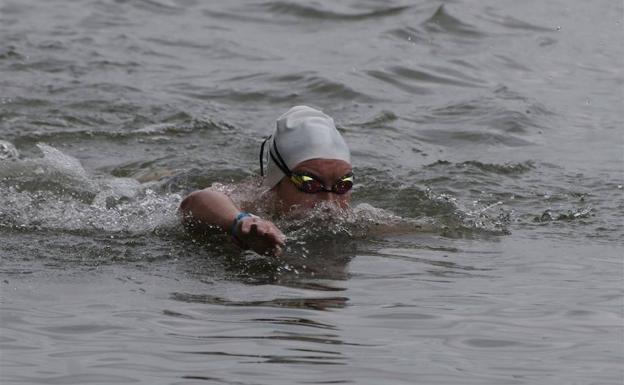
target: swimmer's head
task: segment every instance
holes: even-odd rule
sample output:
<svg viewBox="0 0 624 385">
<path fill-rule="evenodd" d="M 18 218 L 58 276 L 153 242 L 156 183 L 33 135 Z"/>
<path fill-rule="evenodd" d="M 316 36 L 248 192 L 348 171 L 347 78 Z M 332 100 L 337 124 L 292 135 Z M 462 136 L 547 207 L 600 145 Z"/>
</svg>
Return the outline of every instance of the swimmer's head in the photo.
<svg viewBox="0 0 624 385">
<path fill-rule="evenodd" d="M 320 201 L 335 201 L 341 206 L 346 206 L 350 197 L 350 189 L 352 185 L 350 149 L 336 128 L 332 118 L 320 111 L 306 106 L 296 106 L 278 118 L 276 128 L 272 136 L 266 142 L 268 149 L 266 175 L 264 185 L 274 190 L 280 199 L 289 206 L 296 205 L 311 207 Z M 261 149 L 261 170 L 264 155 Z M 293 175 L 303 177 L 293 179 Z"/>
<path fill-rule="evenodd" d="M 268 140 L 268 165 L 266 171 L 265 186 L 273 188 L 299 163 L 312 159 L 331 159 L 340 160 L 350 163 L 351 159 L 348 146 L 336 128 L 332 118 L 320 111 L 306 106 L 295 106 L 278 118 L 276 128 L 272 136 Z"/>
</svg>

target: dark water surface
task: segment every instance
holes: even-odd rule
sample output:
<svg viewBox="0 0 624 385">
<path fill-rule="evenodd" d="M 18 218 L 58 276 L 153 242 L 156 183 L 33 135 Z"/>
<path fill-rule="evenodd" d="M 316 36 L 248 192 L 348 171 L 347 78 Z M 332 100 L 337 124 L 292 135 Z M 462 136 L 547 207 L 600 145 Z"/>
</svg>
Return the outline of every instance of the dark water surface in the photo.
<svg viewBox="0 0 624 385">
<path fill-rule="evenodd" d="M 624 83 L 623 6 L 621 1 L 304 1 L 91 0 L 0 0 L 0 384 L 620 384 L 624 381 L 623 158 Z M 343 220 L 314 217 L 282 225 L 291 242 L 282 262 L 240 252 L 220 239 L 194 243 L 177 224 L 176 208 L 184 193 L 216 183 L 246 183 L 258 170 L 256 150 L 277 116 L 296 104 L 315 105 L 334 117 L 353 151 L 357 179 L 354 216 Z M 433 232 L 414 231 L 413 221 L 430 223 Z"/>
</svg>

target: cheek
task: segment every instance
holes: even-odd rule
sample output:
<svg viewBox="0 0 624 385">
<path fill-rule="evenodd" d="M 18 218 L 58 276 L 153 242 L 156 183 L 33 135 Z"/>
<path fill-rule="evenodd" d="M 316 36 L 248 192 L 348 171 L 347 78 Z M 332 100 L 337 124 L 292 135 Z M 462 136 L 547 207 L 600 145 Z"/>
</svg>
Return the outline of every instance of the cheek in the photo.
<svg viewBox="0 0 624 385">
<path fill-rule="evenodd" d="M 292 191 L 288 198 L 288 201 L 284 201 L 291 206 L 297 205 L 303 208 L 313 208 L 317 203 L 321 201 L 319 194 L 308 194 L 295 190 L 297 191 Z"/>
<path fill-rule="evenodd" d="M 337 200 L 342 208 L 348 208 L 351 200 L 351 192 L 349 192 L 347 193 L 342 195 L 341 194 Z"/>
<path fill-rule="evenodd" d="M 277 197 L 283 204 L 287 210 L 290 206 L 298 205 L 302 207 L 309 208 L 313 207 L 317 200 L 316 194 L 307 194 L 300 191 L 293 185 L 289 183 L 281 182 L 276 191 Z"/>
<path fill-rule="evenodd" d="M 293 185 L 289 183 L 283 182 L 278 185 L 276 191 L 277 198 L 280 200 L 283 206 L 282 210 L 289 211 L 294 206 L 307 209 L 312 209 L 319 203 L 325 201 L 332 201 L 338 204 L 342 208 L 348 208 L 351 200 L 351 192 L 341 195 L 329 195 L 321 193 L 317 194 L 307 194 L 300 191 Z"/>
</svg>

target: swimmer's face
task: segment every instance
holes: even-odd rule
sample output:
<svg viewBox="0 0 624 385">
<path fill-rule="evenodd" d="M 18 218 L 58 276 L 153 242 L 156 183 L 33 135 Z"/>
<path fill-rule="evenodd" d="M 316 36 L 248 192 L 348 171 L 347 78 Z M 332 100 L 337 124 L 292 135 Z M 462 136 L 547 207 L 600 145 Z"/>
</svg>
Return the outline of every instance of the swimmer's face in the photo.
<svg viewBox="0 0 624 385">
<path fill-rule="evenodd" d="M 343 194 L 337 194 L 333 192 L 321 191 L 317 193 L 308 193 L 301 191 L 291 182 L 289 178 L 285 177 L 274 188 L 277 197 L 282 211 L 288 212 L 295 208 L 310 209 L 321 203 L 328 203 L 340 208 L 347 208 L 351 199 L 351 190 Z M 347 162 L 342 160 L 322 159 L 310 159 L 296 165 L 291 171 L 297 174 L 307 174 L 322 182 L 325 187 L 330 188 L 339 180 L 352 171 L 351 165 Z"/>
</svg>

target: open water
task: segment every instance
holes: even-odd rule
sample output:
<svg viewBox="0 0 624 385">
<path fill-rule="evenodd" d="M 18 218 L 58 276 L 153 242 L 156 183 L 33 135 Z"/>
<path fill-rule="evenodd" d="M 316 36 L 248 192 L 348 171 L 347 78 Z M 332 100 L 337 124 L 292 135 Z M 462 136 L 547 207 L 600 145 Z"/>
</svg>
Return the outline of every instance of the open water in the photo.
<svg viewBox="0 0 624 385">
<path fill-rule="evenodd" d="M 616 0 L 352 1 L 45 0 L 0 0 L 0 384 L 620 384 L 624 381 L 623 158 L 624 85 L 623 2 Z M 276 261 L 240 252 L 218 239 L 199 241 L 188 238 L 179 226 L 175 210 L 185 193 L 218 182 L 253 187 L 259 143 L 272 131 L 276 117 L 296 104 L 315 105 L 334 117 L 352 149 L 357 180 L 353 216 L 340 220 L 317 215 L 282 225 L 290 239 L 285 259 Z M 427 223 L 431 231 L 417 231 L 413 222 Z"/>
</svg>

